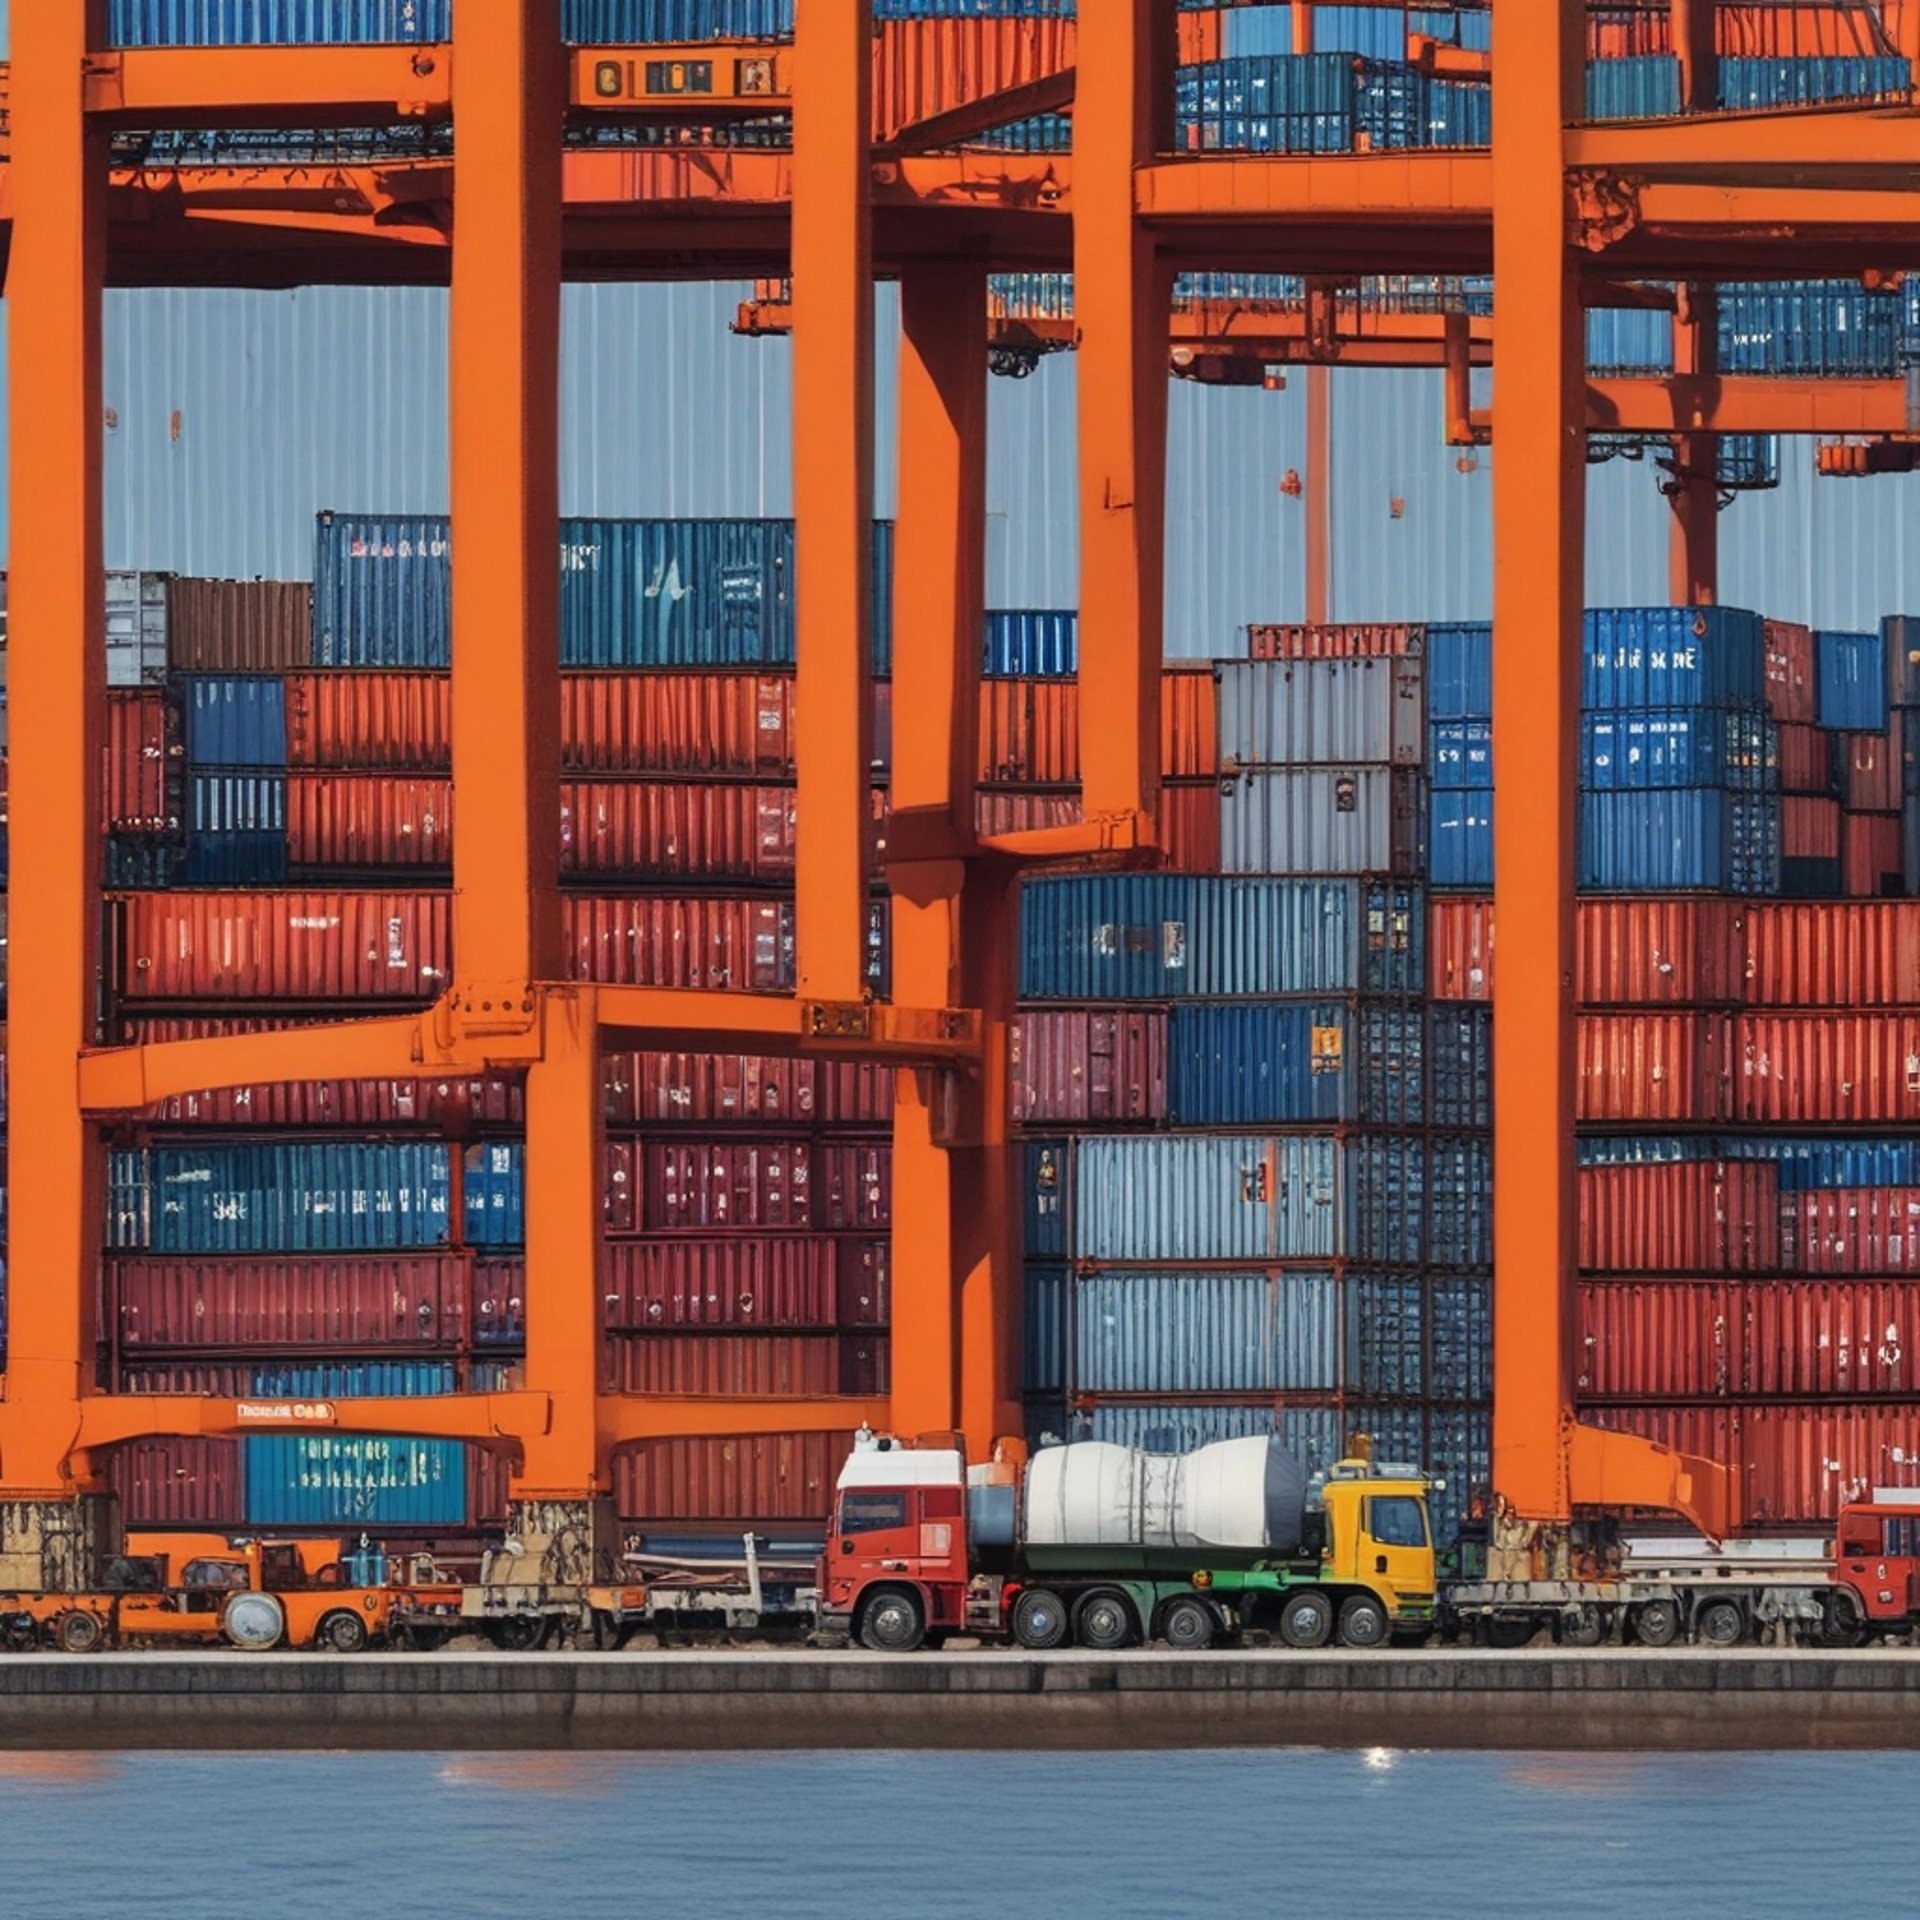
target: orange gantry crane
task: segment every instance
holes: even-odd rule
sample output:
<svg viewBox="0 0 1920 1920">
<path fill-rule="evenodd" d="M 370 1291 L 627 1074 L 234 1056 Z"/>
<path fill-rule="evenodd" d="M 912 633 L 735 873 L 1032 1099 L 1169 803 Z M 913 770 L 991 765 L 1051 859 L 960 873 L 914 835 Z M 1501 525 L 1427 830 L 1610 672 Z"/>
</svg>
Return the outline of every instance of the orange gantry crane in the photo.
<svg viewBox="0 0 1920 1920">
<path fill-rule="evenodd" d="M 1584 282 L 1858 272 L 1920 252 L 1919 120 L 1893 109 L 1581 127 L 1585 23 L 1580 0 L 1529 0 L 1496 13 L 1494 150 L 1266 156 L 1172 152 L 1173 0 L 1092 0 L 1072 79 L 1074 150 L 1069 157 L 923 150 L 911 127 L 875 144 L 871 10 L 864 0 L 801 0 L 796 43 L 777 58 L 795 113 L 792 152 L 719 148 L 562 152 L 564 115 L 593 109 L 602 55 L 563 52 L 540 0 L 459 0 L 452 47 L 104 52 L 102 6 L 17 9 L 1 216 L 8 222 L 13 530 L 10 1358 L 0 1419 L 0 1551 L 84 1575 L 103 1451 L 142 1434 L 297 1427 L 445 1434 L 511 1453 L 517 1531 L 602 1520 L 612 1452 L 643 1437 L 879 1424 L 991 1435 L 1013 1424 L 1018 1212 L 1004 1118 L 1017 876 L 1025 862 L 1150 856 L 1155 843 L 1168 317 L 1175 269 L 1495 274 L 1504 351 L 1494 392 L 1501 1010 L 1498 1058 L 1494 1477 L 1505 1551 L 1538 1559 L 1593 1505 L 1668 1508 L 1718 1531 L 1731 1509 L 1720 1469 L 1571 1419 L 1573 799 L 1584 540 Z M 426 1013 L 241 1038 L 101 1049 L 94 1024 L 98 921 L 90 827 L 101 705 L 101 288 L 173 276 L 191 282 L 451 278 L 457 979 Z M 787 997 L 591 986 L 565 978 L 556 880 L 558 313 L 562 276 L 792 273 L 798 532 L 798 993 Z M 529 1329 L 523 1392 L 297 1406 L 98 1392 L 90 1320 L 101 1213 L 100 1126 L 170 1093 L 245 1082 L 487 1068 L 527 1072 Z M 893 1389 L 887 1402 L 610 1395 L 597 1378 L 598 1052 L 609 1044 L 810 1052 L 896 1063 Z M 1022 265 L 1074 270 L 1081 377 L 1102 404 L 1080 409 L 1083 826 L 982 839 L 971 804 L 984 523 L 985 274 Z M 893 815 L 894 1000 L 873 1001 L 863 979 L 874 274 L 898 276 L 902 298 Z M 108 136 L 119 125 L 374 125 L 442 115 L 486 131 L 417 169 L 249 169 L 247 178 L 116 176 Z M 1684 432 L 1727 431 L 1723 389 L 1703 365 L 1672 383 Z M 1674 0 L 1679 45 L 1704 9 Z"/>
</svg>

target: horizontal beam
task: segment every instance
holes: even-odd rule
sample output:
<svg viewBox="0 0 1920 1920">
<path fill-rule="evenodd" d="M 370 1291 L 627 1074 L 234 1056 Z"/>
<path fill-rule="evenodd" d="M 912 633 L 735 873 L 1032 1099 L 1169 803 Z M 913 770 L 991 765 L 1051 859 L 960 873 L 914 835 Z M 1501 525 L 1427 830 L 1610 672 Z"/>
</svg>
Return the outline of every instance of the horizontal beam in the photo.
<svg viewBox="0 0 1920 1920">
<path fill-rule="evenodd" d="M 507 1393 L 351 1398 L 265 1394 L 249 1399 L 153 1394 L 89 1395 L 80 1400 L 74 1452 L 83 1454 L 146 1437 L 191 1435 L 233 1438 L 257 1433 L 382 1434 L 454 1439 L 489 1445 L 523 1440 L 546 1432 L 551 1418 L 551 1398 L 544 1392 L 520 1391 Z"/>
<path fill-rule="evenodd" d="M 1835 104 L 1767 114 L 1718 112 L 1675 119 L 1609 123 L 1570 129 L 1564 139 L 1569 167 L 1631 174 L 1642 179 L 1710 178 L 1723 184 L 1753 187 L 1812 183 L 1814 174 L 1832 188 L 1910 182 L 1920 147 L 1920 116 L 1909 110 Z"/>
<path fill-rule="evenodd" d="M 308 46 L 292 47 L 218 47 L 127 50 L 97 54 L 89 62 L 85 88 L 86 108 L 109 124 L 148 127 L 380 127 L 415 119 L 448 117 L 452 106 L 452 49 L 444 46 Z"/>
<path fill-rule="evenodd" d="M 1810 434 L 1839 435 L 1905 432 L 1914 426 L 1903 379 L 1799 380 L 1744 376 L 1678 376 L 1674 377 L 1596 379 L 1589 381 L 1588 431 L 1668 433 L 1695 431 L 1725 434 Z"/>
<path fill-rule="evenodd" d="M 1175 228 L 1196 222 L 1336 215 L 1354 221 L 1402 219 L 1413 213 L 1439 221 L 1491 224 L 1492 163 L 1489 151 L 1394 150 L 1362 154 L 1290 155 L 1265 156 L 1213 154 L 1161 161 L 1136 171 L 1136 208 L 1156 226 Z"/>
</svg>

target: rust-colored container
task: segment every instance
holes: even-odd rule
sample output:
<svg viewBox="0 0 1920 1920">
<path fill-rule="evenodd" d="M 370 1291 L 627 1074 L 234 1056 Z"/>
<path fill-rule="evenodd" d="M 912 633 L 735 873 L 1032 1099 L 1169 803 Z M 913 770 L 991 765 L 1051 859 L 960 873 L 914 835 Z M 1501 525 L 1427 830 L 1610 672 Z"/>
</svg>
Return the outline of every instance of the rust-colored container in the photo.
<svg viewBox="0 0 1920 1920">
<path fill-rule="evenodd" d="M 1738 1524 L 1744 1528 L 1769 1528 L 1793 1523 L 1828 1528 L 1842 1505 L 1865 1496 L 1876 1486 L 1920 1486 L 1920 1416 L 1911 1400 L 1893 1404 L 1869 1403 L 1593 1408 L 1597 1423 L 1637 1432 L 1663 1445 L 1703 1456 L 1738 1471 Z"/>
<path fill-rule="evenodd" d="M 306 582 L 220 580 L 172 576 L 167 585 L 167 640 L 169 665 L 177 671 L 209 673 L 287 673 L 306 668 L 312 663 L 312 587 Z"/>
<path fill-rule="evenodd" d="M 604 1142 L 602 1198 L 604 1232 L 609 1236 L 631 1235 L 641 1230 L 641 1145 L 637 1139 L 611 1137 Z"/>
<path fill-rule="evenodd" d="M 1210 779 L 1200 781 L 1164 782 L 1160 790 L 1159 831 L 1167 870 L 1216 875 L 1221 869 L 1221 805 L 1217 781 Z"/>
<path fill-rule="evenodd" d="M 577 772 L 721 774 L 780 778 L 793 770 L 793 677 L 772 674 L 668 672 L 566 673 L 561 680 L 563 766 Z"/>
<path fill-rule="evenodd" d="M 110 1319 L 116 1319 L 122 1350 L 302 1347 L 409 1349 L 458 1348 L 465 1343 L 471 1275 L 465 1260 L 451 1254 L 387 1258 L 109 1258 L 104 1275 Z"/>
<path fill-rule="evenodd" d="M 473 1526 L 483 1529 L 504 1529 L 509 1516 L 513 1460 L 509 1454 L 479 1445 L 468 1445 L 466 1449 L 468 1472 L 468 1512 Z"/>
<path fill-rule="evenodd" d="M 185 765 L 180 709 L 165 690 L 141 688 L 108 690 L 106 709 L 106 754 L 102 820 L 105 832 L 161 836 L 178 835 L 183 829 L 182 802 Z"/>
<path fill-rule="evenodd" d="M 1831 903 L 1752 902 L 1743 911 L 1745 998 L 1748 1005 L 1790 1007 L 1885 1007 L 1920 1005 L 1920 902 Z"/>
<path fill-rule="evenodd" d="M 1844 890 L 1850 897 L 1869 899 L 1900 894 L 1904 889 L 1902 817 L 1897 813 L 1848 813 L 1843 820 L 1842 861 Z"/>
<path fill-rule="evenodd" d="M 817 1112 L 822 1123 L 834 1125 L 857 1125 L 887 1129 L 891 1127 L 896 1103 L 896 1074 L 893 1068 L 860 1063 L 823 1061 L 816 1064 Z"/>
<path fill-rule="evenodd" d="M 755 1334 L 709 1333 L 613 1335 L 605 1344 L 606 1373 L 612 1390 L 629 1393 L 726 1395 L 742 1397 L 885 1393 L 889 1385 L 888 1337 L 884 1332 Z"/>
<path fill-rule="evenodd" d="M 882 22 L 875 38 L 872 89 L 875 135 L 885 141 L 903 127 L 995 93 L 1030 84 L 1072 66 L 1076 42 L 1073 18 L 940 18 Z"/>
<path fill-rule="evenodd" d="M 853 1447 L 853 1429 L 844 1430 L 647 1441 L 614 1455 L 614 1492 L 618 1515 L 627 1522 L 696 1521 L 824 1521 L 830 1510 L 838 1471 Z"/>
<path fill-rule="evenodd" d="M 1732 901 L 1706 898 L 1623 898 L 1580 901 L 1576 914 L 1576 998 L 1581 1006 L 1698 1006 L 1739 1001 L 1741 980 L 1740 907 Z"/>
<path fill-rule="evenodd" d="M 1837 799 L 1785 794 L 1781 801 L 1781 837 L 1783 858 L 1838 861 L 1841 853 L 1841 807 Z"/>
<path fill-rule="evenodd" d="M 607 1119 L 612 1124 L 649 1126 L 733 1121 L 760 1124 L 812 1124 L 817 1117 L 816 1062 L 801 1059 L 717 1054 L 655 1053 L 615 1053 L 602 1060 Z"/>
<path fill-rule="evenodd" d="M 1763 1161 L 1647 1163 L 1580 1167 L 1577 1179 L 1577 1259 L 1582 1271 L 1710 1273 L 1774 1271 L 1782 1261 L 1781 1200 L 1777 1165 Z"/>
<path fill-rule="evenodd" d="M 330 772 L 289 775 L 286 810 L 289 861 L 293 866 L 319 869 L 451 867 L 453 845 L 451 780 L 429 776 L 373 775 Z"/>
<path fill-rule="evenodd" d="M 1165 1118 L 1167 1018 L 1163 1012 L 1026 1012 L 1013 1022 L 1010 1037 L 1010 1118 L 1016 1123 L 1152 1121 Z"/>
<path fill-rule="evenodd" d="M 121 996 L 130 1001 L 414 1001 L 435 998 L 450 977 L 451 896 L 443 892 L 260 891 L 221 893 L 138 893 L 115 900 L 115 978 Z"/>
<path fill-rule="evenodd" d="M 1835 735 L 1813 724 L 1781 722 L 1777 729 L 1779 784 L 1784 794 L 1830 796 L 1835 788 Z"/>
<path fill-rule="evenodd" d="M 1710 1014 L 1635 1013 L 1582 1015 L 1577 1024 L 1578 1119 L 1586 1123 L 1698 1123 L 1726 1119 L 1732 1099 L 1729 1023 L 1725 1016 Z"/>
<path fill-rule="evenodd" d="M 1773 718 L 1780 722 L 1810 726 L 1818 720 L 1818 682 L 1814 637 L 1809 627 L 1771 620 L 1765 622 L 1765 673 L 1767 705 Z"/>
<path fill-rule="evenodd" d="M 1493 948 L 1493 905 L 1492 900 L 1454 897 L 1434 897 L 1428 905 L 1428 935 L 1430 989 L 1433 999 L 1452 1001 L 1489 1001 L 1492 996 Z"/>
<path fill-rule="evenodd" d="M 891 1151 L 885 1145 L 829 1141 L 813 1144 L 783 1140 L 685 1143 L 648 1140 L 639 1155 L 637 1224 L 645 1231 L 763 1231 L 820 1229 L 869 1232 L 885 1230 L 890 1223 Z M 609 1162 L 609 1195 L 636 1185 L 633 1158 Z"/>
<path fill-rule="evenodd" d="M 1871 1188 L 1825 1188 L 1789 1193 L 1783 1197 L 1783 1264 L 1794 1271 L 1813 1274 L 1920 1273 L 1920 1187 L 1875 1187 Z"/>
<path fill-rule="evenodd" d="M 1082 819 L 1079 792 L 1048 790 L 982 789 L 976 791 L 976 829 L 982 837 L 1020 833 L 1076 824 Z"/>
<path fill-rule="evenodd" d="M 836 1240 L 839 1325 L 846 1327 L 883 1327 L 891 1325 L 890 1241 L 885 1237 L 858 1239 L 841 1236 Z"/>
<path fill-rule="evenodd" d="M 289 765 L 298 768 L 438 771 L 451 765 L 451 681 L 444 672 L 347 671 L 290 674 L 285 682 Z"/>
<path fill-rule="evenodd" d="M 513 1347 L 524 1343 L 526 1331 L 526 1272 L 523 1259 L 481 1258 L 473 1265 L 471 1324 L 474 1343 L 484 1347 Z"/>
<path fill-rule="evenodd" d="M 1733 1281 L 1684 1277 L 1670 1280 L 1596 1280 L 1581 1283 L 1577 1391 L 1595 1399 L 1629 1400 L 1827 1397 L 1890 1397 L 1913 1390 L 1920 1365 L 1920 1286 L 1887 1279 Z"/>
<path fill-rule="evenodd" d="M 1901 711 L 1893 710 L 1886 733 L 1849 733 L 1835 736 L 1842 803 L 1849 812 L 1899 812 L 1902 804 L 1903 759 Z"/>
<path fill-rule="evenodd" d="M 984 679 L 980 684 L 977 740 L 976 777 L 984 783 L 1017 786 L 1076 785 L 1080 778 L 1079 736 L 1079 690 L 1077 680 L 1065 678 Z"/>
<path fill-rule="evenodd" d="M 1412 652 L 1425 628 L 1401 624 L 1346 623 L 1342 624 L 1257 624 L 1248 627 L 1249 648 L 1253 658 L 1309 659 L 1314 658 L 1396 657 Z"/>
<path fill-rule="evenodd" d="M 1210 780 L 1219 772 L 1218 747 L 1217 690 L 1211 662 L 1194 666 L 1165 666 L 1161 680 L 1162 774 L 1169 780 Z"/>
<path fill-rule="evenodd" d="M 797 835 L 797 790 L 792 786 L 600 781 L 561 784 L 561 871 L 652 876 L 781 879 L 794 874 Z"/>
<path fill-rule="evenodd" d="M 107 1453 L 106 1479 L 119 1499 L 122 1525 L 131 1528 L 201 1528 L 224 1530 L 242 1526 L 244 1513 L 243 1445 L 240 1441 L 183 1436 L 132 1441 Z"/>
<path fill-rule="evenodd" d="M 572 978 L 603 983 L 750 991 L 782 991 L 793 986 L 793 909 L 789 901 L 761 896 L 658 896 L 614 898 L 572 896 L 562 903 Z"/>
<path fill-rule="evenodd" d="M 829 1236 L 805 1236 L 639 1241 L 609 1244 L 604 1260 L 605 1326 L 614 1332 L 671 1332 L 692 1329 L 831 1328 L 840 1322 L 839 1242 Z"/>
<path fill-rule="evenodd" d="M 1830 1122 L 1909 1123 L 1920 1120 L 1920 1014 L 1826 1012 L 1802 1014 L 1753 1013 L 1739 1016 L 1733 1024 L 1735 1090 L 1732 1117 L 1743 1122 L 1825 1123 Z"/>
</svg>

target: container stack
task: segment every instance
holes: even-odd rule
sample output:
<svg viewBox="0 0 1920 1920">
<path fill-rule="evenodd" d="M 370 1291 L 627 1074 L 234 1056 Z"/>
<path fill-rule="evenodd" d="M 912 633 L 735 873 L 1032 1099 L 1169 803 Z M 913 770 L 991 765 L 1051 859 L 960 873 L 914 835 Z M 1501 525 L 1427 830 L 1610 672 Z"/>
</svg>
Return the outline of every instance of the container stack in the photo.
<svg viewBox="0 0 1920 1920">
<path fill-rule="evenodd" d="M 1449 1479 L 1439 1510 L 1448 1531 L 1486 1470 L 1490 1303 L 1484 1223 L 1490 1066 L 1483 1009 L 1429 1009 L 1424 992 L 1425 895 L 1419 883 L 1425 676 L 1418 629 L 1274 630 L 1273 659 L 1217 662 L 1213 670 L 1222 874 L 1098 874 L 1030 881 L 1024 890 L 1013 1116 L 1026 1133 L 1026 1386 L 1032 1428 L 1176 1450 L 1277 1425 L 1299 1457 L 1317 1466 L 1337 1458 L 1350 1431 L 1369 1429 L 1392 1457 L 1432 1461 Z"/>
</svg>

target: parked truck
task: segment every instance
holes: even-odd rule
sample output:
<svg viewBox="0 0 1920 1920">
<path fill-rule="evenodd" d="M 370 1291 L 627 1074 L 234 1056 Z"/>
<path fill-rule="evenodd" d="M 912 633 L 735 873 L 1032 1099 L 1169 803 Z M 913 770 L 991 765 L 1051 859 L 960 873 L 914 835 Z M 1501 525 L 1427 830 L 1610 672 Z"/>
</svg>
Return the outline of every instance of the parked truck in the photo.
<svg viewBox="0 0 1920 1920">
<path fill-rule="evenodd" d="M 901 1653 L 961 1633 L 1041 1651 L 1070 1644 L 1111 1651 L 1153 1639 L 1194 1651 L 1248 1631 L 1271 1632 L 1290 1647 L 1376 1646 L 1393 1637 L 1424 1638 L 1434 1622 L 1436 1581 L 1425 1477 L 1412 1469 L 1378 1466 L 1362 1451 L 1311 1481 L 1274 1436 L 1226 1441 L 1183 1456 L 1163 1456 L 1094 1441 L 1041 1448 L 1022 1466 L 1003 1460 L 968 1469 L 965 1446 L 956 1434 L 901 1441 L 863 1433 L 840 1473 L 818 1577 L 821 1617 L 870 1649 Z"/>
</svg>

